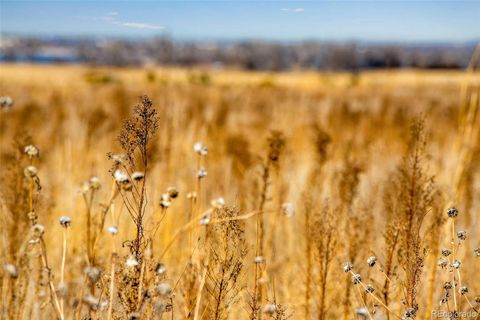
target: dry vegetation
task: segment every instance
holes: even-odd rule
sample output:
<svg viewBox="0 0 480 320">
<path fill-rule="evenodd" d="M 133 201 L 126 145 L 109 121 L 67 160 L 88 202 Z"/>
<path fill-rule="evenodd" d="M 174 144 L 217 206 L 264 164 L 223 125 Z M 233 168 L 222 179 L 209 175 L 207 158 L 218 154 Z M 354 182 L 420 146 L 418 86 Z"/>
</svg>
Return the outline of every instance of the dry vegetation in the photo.
<svg viewBox="0 0 480 320">
<path fill-rule="evenodd" d="M 1 95 L 13 97 L 13 105 L 3 97 L 0 121 L 1 317 L 7 319 L 430 319 L 432 312 L 450 312 L 442 318 L 474 317 L 480 306 L 479 256 L 480 182 L 480 74 L 473 72 L 431 72 L 407 71 L 340 74 L 289 73 L 275 74 L 193 69 L 90 69 L 86 67 L 1 65 Z"/>
</svg>

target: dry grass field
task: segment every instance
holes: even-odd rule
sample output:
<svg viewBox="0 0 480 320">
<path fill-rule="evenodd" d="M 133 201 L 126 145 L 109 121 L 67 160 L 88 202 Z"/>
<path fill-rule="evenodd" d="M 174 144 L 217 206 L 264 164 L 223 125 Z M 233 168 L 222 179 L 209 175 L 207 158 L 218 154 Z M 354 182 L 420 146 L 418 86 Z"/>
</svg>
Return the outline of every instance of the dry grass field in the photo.
<svg viewBox="0 0 480 320">
<path fill-rule="evenodd" d="M 80 66 L 0 65 L 0 95 L 13 98 L 13 107 L 4 99 L 0 116 L 0 279 L 1 319 L 384 319 L 479 318 L 480 300 L 480 114 L 480 74 L 472 71 L 378 71 L 355 73 L 252 73 L 234 70 L 153 68 L 149 69 L 116 69 Z"/>
</svg>

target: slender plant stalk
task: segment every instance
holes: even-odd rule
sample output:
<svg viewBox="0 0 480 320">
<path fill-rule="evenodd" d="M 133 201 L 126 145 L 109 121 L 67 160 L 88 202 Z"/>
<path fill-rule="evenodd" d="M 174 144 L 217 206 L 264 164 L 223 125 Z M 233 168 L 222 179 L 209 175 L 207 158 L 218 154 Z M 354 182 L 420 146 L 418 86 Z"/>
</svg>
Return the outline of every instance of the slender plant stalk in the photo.
<svg viewBox="0 0 480 320">
<path fill-rule="evenodd" d="M 67 251 L 67 227 L 63 227 L 63 247 L 61 267 L 60 278 L 60 282 L 64 287 L 65 283 L 65 278 L 64 280 L 65 274 L 66 253 Z M 62 319 L 64 318 L 64 299 L 63 294 L 60 299 L 60 307 Z"/>
</svg>

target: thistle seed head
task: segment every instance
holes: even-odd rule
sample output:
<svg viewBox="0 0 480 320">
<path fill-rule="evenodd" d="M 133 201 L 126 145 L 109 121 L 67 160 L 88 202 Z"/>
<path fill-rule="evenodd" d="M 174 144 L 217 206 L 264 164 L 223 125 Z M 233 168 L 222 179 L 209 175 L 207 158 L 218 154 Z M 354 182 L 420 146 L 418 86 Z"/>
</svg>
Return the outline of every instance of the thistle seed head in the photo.
<svg viewBox="0 0 480 320">
<path fill-rule="evenodd" d="M 361 276 L 359 275 L 361 274 L 355 274 L 353 275 L 351 280 L 354 285 L 355 285 L 359 284 L 362 280 Z"/>
<path fill-rule="evenodd" d="M 266 262 L 266 259 L 262 256 L 256 256 L 254 259 L 254 263 L 257 264 L 261 264 Z"/>
<path fill-rule="evenodd" d="M 139 263 L 135 258 L 134 256 L 129 256 L 126 261 L 126 266 L 132 268 L 130 267 L 135 267 L 139 265 Z"/>
<path fill-rule="evenodd" d="M 63 282 L 61 282 L 57 287 L 57 288 L 56 292 L 59 297 L 63 297 L 63 298 L 67 296 L 68 290 L 68 286 Z"/>
<path fill-rule="evenodd" d="M 343 269 L 345 273 L 347 273 L 353 270 L 353 264 L 350 262 L 345 262 L 343 265 Z"/>
<path fill-rule="evenodd" d="M 68 216 L 62 216 L 59 218 L 59 222 L 62 227 L 67 228 L 71 226 L 71 218 Z"/>
<path fill-rule="evenodd" d="M 200 220 L 200 222 L 199 220 L 200 225 L 207 225 L 209 224 L 211 219 L 210 214 L 207 214 L 203 216 Z"/>
<path fill-rule="evenodd" d="M 45 227 L 43 225 L 39 224 L 34 224 L 36 225 L 33 225 L 31 230 L 32 230 L 33 235 L 35 238 L 39 238 L 43 236 L 45 232 Z"/>
<path fill-rule="evenodd" d="M 277 311 L 277 307 L 276 305 L 272 303 L 268 303 L 263 307 L 262 312 L 271 316 Z"/>
<path fill-rule="evenodd" d="M 89 293 L 83 297 L 83 302 L 88 305 L 88 307 L 92 310 L 99 310 L 100 308 L 100 301 L 96 297 Z"/>
<path fill-rule="evenodd" d="M 417 310 L 415 308 L 409 307 L 405 312 L 404 316 L 406 317 L 406 318 L 415 316 Z"/>
<path fill-rule="evenodd" d="M 132 176 L 131 176 L 134 181 L 140 181 L 144 178 L 144 174 L 142 172 L 136 171 L 132 173 Z"/>
<path fill-rule="evenodd" d="M 458 213 L 458 209 L 454 207 L 452 207 L 448 209 L 447 212 L 448 217 L 453 218 L 457 217 L 459 212 Z"/>
<path fill-rule="evenodd" d="M 217 198 L 212 200 L 210 204 L 211 204 L 211 206 L 217 209 L 222 209 L 225 205 L 225 201 L 223 197 L 219 197 Z"/>
<path fill-rule="evenodd" d="M 451 265 L 454 269 L 459 269 L 461 265 L 461 261 L 457 259 L 453 261 Z"/>
<path fill-rule="evenodd" d="M 28 178 L 33 178 L 37 176 L 38 172 L 37 168 L 32 165 L 28 165 L 24 170 L 24 175 Z"/>
<path fill-rule="evenodd" d="M 170 297 L 172 293 L 172 289 L 170 285 L 167 283 L 162 283 L 158 285 L 156 289 L 157 289 L 157 291 L 162 297 L 166 298 Z"/>
<path fill-rule="evenodd" d="M 95 283 L 99 281 L 101 274 L 101 270 L 96 267 L 89 266 L 84 269 L 84 271 L 88 278 L 90 282 L 94 284 Z"/>
<path fill-rule="evenodd" d="M 460 289 L 461 296 L 462 295 L 464 295 L 468 293 L 469 291 L 467 286 L 462 286 Z"/>
<path fill-rule="evenodd" d="M 39 151 L 38 147 L 37 147 L 33 145 L 28 145 L 24 148 L 24 152 L 30 159 L 34 158 L 38 158 L 39 156 Z"/>
<path fill-rule="evenodd" d="M 141 318 L 140 313 L 138 312 L 131 312 L 128 316 L 128 320 L 140 320 Z"/>
<path fill-rule="evenodd" d="M 376 290 L 375 289 L 372 285 L 368 284 L 367 284 L 365 288 L 365 292 L 368 293 L 372 293 Z"/>
<path fill-rule="evenodd" d="M 160 275 L 161 275 L 165 274 L 167 270 L 166 266 L 162 263 L 158 263 L 155 268 L 155 272 Z"/>
<path fill-rule="evenodd" d="M 171 205 L 171 201 L 170 197 L 168 193 L 163 193 L 160 201 L 160 205 L 161 207 L 166 209 L 167 208 Z"/>
<path fill-rule="evenodd" d="M 295 212 L 295 209 L 293 203 L 289 202 L 285 203 L 283 203 L 281 208 L 282 212 L 286 217 L 290 217 L 294 216 Z"/>
<path fill-rule="evenodd" d="M 94 176 L 90 178 L 89 183 L 91 189 L 94 190 L 99 190 L 101 186 L 99 178 L 95 176 Z"/>
<path fill-rule="evenodd" d="M 1 96 L 0 99 L 0 106 L 2 110 L 8 111 L 13 107 L 14 103 L 13 99 L 9 96 Z"/>
<path fill-rule="evenodd" d="M 7 263 L 3 265 L 3 267 L 5 274 L 7 274 L 9 277 L 14 279 L 18 277 L 18 273 L 17 268 L 14 264 Z"/>
<path fill-rule="evenodd" d="M 374 256 L 372 256 L 368 258 L 367 261 L 368 266 L 371 267 L 375 266 L 376 262 L 377 262 L 377 258 Z"/>
<path fill-rule="evenodd" d="M 118 233 L 118 227 L 113 225 L 111 226 L 109 226 L 107 230 L 111 235 L 117 235 Z"/>
<path fill-rule="evenodd" d="M 474 253 L 476 257 L 480 257 L 480 247 L 478 247 L 474 249 Z"/>
<path fill-rule="evenodd" d="M 360 307 L 362 308 L 357 308 L 356 311 L 356 315 L 362 317 L 367 318 L 369 316 L 369 312 L 367 308 L 365 307 Z"/>
<path fill-rule="evenodd" d="M 120 164 L 124 162 L 128 159 L 127 155 L 123 154 L 112 154 L 109 156 L 111 160 L 115 162 L 116 165 Z"/>
<path fill-rule="evenodd" d="M 445 282 L 443 287 L 445 290 L 449 290 L 453 288 L 453 286 L 451 282 L 450 281 L 446 281 L 448 282 Z"/>
<path fill-rule="evenodd" d="M 124 184 L 130 183 L 129 182 L 129 178 L 127 174 L 122 170 L 120 169 L 116 169 L 114 173 L 114 179 L 115 179 L 117 183 Z"/>
<path fill-rule="evenodd" d="M 467 236 L 467 233 L 465 231 L 461 230 L 457 232 L 457 237 L 461 240 L 466 240 Z"/>
<path fill-rule="evenodd" d="M 449 248 L 444 248 L 443 250 L 442 248 L 441 254 L 442 252 L 442 256 L 447 257 L 452 253 L 451 250 L 447 249 Z"/>
<path fill-rule="evenodd" d="M 448 264 L 448 260 L 442 257 L 437 260 L 437 266 L 441 267 L 442 269 L 446 268 Z"/>
<path fill-rule="evenodd" d="M 207 172 L 205 168 L 200 168 L 197 173 L 197 177 L 200 179 L 205 177 L 207 176 Z"/>
<path fill-rule="evenodd" d="M 172 186 L 167 188 L 167 193 L 169 194 L 170 198 L 174 199 L 177 198 L 177 197 L 179 193 L 176 187 Z"/>
<path fill-rule="evenodd" d="M 194 149 L 195 153 L 196 153 L 202 156 L 206 156 L 208 154 L 208 150 L 207 146 L 204 145 L 200 142 L 198 142 L 194 144 Z"/>
</svg>

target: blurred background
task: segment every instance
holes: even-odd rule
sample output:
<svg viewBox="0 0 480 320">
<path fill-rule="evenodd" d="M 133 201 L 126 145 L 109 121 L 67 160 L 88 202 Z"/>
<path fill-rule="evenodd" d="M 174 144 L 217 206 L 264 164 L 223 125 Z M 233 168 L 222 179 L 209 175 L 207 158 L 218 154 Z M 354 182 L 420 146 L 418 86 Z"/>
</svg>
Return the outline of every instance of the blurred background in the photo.
<svg viewBox="0 0 480 320">
<path fill-rule="evenodd" d="M 62 63 L 80 63 L 121 66 L 163 65 L 231 67 L 253 70 L 285 70 L 300 69 L 323 70 L 353 70 L 384 68 L 463 68 L 467 65 L 476 44 L 480 39 L 480 4 L 475 1 L 339 1 L 215 1 L 209 2 L 189 1 L 1 1 L 1 23 L 0 62 Z"/>
</svg>

